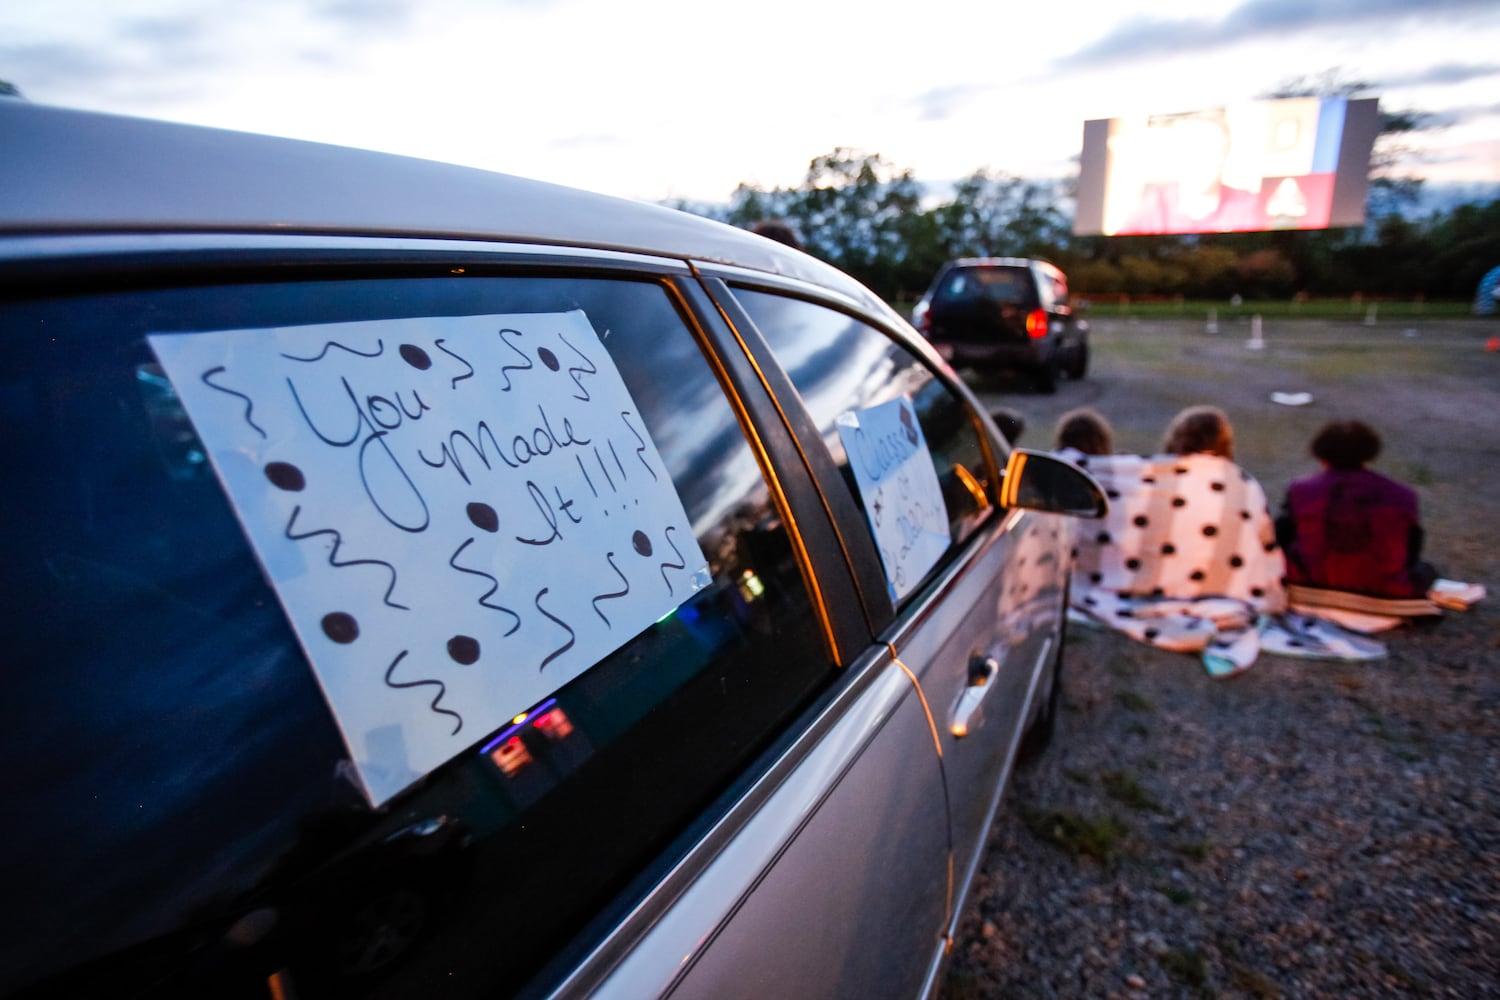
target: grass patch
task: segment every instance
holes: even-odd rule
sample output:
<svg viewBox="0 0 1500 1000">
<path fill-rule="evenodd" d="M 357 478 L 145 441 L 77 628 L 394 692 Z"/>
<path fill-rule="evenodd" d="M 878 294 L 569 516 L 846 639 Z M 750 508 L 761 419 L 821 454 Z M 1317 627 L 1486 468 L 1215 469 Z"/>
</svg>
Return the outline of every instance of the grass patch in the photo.
<svg viewBox="0 0 1500 1000">
<path fill-rule="evenodd" d="M 1411 485 L 1432 486 L 1435 480 L 1432 470 L 1425 462 L 1407 462 L 1404 469 L 1404 480 Z"/>
<path fill-rule="evenodd" d="M 1116 856 L 1129 828 L 1116 817 L 1088 818 L 1072 812 L 1045 811 L 1026 811 L 1021 818 L 1033 836 L 1076 856 L 1089 856 L 1101 862 L 1108 862 Z"/>
<path fill-rule="evenodd" d="M 1128 710 L 1147 714 L 1155 712 L 1155 706 L 1149 699 L 1133 691 L 1127 690 L 1117 690 L 1114 696 L 1117 703 Z"/>
<path fill-rule="evenodd" d="M 1420 733 L 1408 734 L 1394 731 L 1389 727 L 1383 717 L 1371 711 L 1364 717 L 1371 728 L 1371 732 L 1397 757 L 1408 764 L 1422 761 L 1426 755 L 1426 742 Z"/>
<path fill-rule="evenodd" d="M 1178 843 L 1171 848 L 1178 854 L 1193 861 L 1202 861 L 1207 859 L 1211 853 L 1212 845 L 1208 840 Z"/>
<path fill-rule="evenodd" d="M 1123 804 L 1142 811 L 1161 812 L 1161 806 L 1142 788 L 1136 776 L 1127 771 L 1117 771 L 1102 772 L 1101 779 L 1104 790 L 1110 797 Z"/>
<path fill-rule="evenodd" d="M 1258 1000 L 1279 1000 L 1282 994 L 1276 982 L 1266 975 L 1243 964 L 1236 962 L 1229 965 L 1229 980 L 1231 985 Z"/>
<path fill-rule="evenodd" d="M 1196 949 L 1173 949 L 1162 956 L 1159 961 L 1162 968 L 1176 980 L 1192 987 L 1203 988 L 1208 982 L 1208 970 L 1206 961 L 1202 953 Z"/>
<path fill-rule="evenodd" d="M 1195 895 L 1188 890 L 1172 885 L 1157 886 L 1158 891 L 1170 901 L 1177 905 L 1188 905 L 1195 901 Z"/>
</svg>

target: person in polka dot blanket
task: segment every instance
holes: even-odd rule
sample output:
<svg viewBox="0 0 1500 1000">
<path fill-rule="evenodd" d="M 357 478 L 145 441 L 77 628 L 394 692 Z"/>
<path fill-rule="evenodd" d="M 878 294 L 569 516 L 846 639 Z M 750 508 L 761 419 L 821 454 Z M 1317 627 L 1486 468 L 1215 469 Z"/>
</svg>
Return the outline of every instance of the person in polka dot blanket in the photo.
<svg viewBox="0 0 1500 1000">
<path fill-rule="evenodd" d="M 1074 555 L 1071 601 L 1075 609 L 1138 640 L 1168 649 L 1201 653 L 1206 669 L 1215 676 L 1233 675 L 1251 666 L 1262 648 L 1294 654 L 1360 659 L 1383 655 L 1383 647 L 1328 623 L 1285 615 L 1284 562 L 1263 488 L 1233 461 L 1233 431 L 1227 416 L 1216 407 L 1198 406 L 1182 411 L 1170 424 L 1159 456 L 1111 455 L 1108 424 L 1091 411 L 1067 413 L 1058 426 L 1058 452 L 1090 473 L 1105 490 L 1111 505 L 1105 519 L 1081 530 Z"/>
</svg>

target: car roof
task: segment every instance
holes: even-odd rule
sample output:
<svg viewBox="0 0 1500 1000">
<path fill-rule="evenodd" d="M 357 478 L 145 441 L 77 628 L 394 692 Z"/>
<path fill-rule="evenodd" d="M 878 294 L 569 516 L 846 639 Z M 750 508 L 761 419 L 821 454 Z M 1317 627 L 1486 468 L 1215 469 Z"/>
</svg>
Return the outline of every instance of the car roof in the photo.
<svg viewBox="0 0 1500 1000">
<path fill-rule="evenodd" d="M 6 141 L 0 165 L 0 236 L 76 233 L 221 233 L 370 235 L 516 242 L 624 251 L 726 264 L 808 281 L 873 306 L 879 299 L 852 278 L 811 256 L 749 232 L 680 211 L 513 176 L 427 160 L 297 140 L 45 106 L 19 100 L 0 101 L 0 134 Z"/>
<path fill-rule="evenodd" d="M 997 267 L 1001 266 L 1020 267 L 1028 267 L 1034 263 L 1046 263 L 1028 258 L 1002 257 L 981 257 L 979 258 L 961 258 L 953 261 L 951 266 L 962 267 Z"/>
</svg>

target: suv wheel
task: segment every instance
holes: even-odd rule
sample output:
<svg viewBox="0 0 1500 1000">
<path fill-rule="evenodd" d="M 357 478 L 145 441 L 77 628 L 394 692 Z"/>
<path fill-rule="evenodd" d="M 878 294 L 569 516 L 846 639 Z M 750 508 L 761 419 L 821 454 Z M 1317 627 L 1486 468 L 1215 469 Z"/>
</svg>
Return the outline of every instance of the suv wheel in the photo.
<svg viewBox="0 0 1500 1000">
<path fill-rule="evenodd" d="M 1085 342 L 1079 342 L 1070 353 L 1068 362 L 1065 369 L 1068 377 L 1072 380 L 1081 380 L 1086 372 L 1089 359 L 1089 345 Z"/>
<path fill-rule="evenodd" d="M 1045 394 L 1051 394 L 1056 392 L 1059 373 L 1059 364 L 1055 359 L 1044 363 L 1037 368 L 1034 373 L 1034 382 L 1038 391 Z"/>
</svg>

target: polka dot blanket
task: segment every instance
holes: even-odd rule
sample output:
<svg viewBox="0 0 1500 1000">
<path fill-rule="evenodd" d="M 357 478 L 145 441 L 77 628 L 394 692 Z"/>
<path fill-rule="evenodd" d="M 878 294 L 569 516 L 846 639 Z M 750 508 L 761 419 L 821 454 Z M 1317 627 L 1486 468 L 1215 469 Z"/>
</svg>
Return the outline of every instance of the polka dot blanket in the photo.
<svg viewBox="0 0 1500 1000">
<path fill-rule="evenodd" d="M 1072 572 L 1072 606 L 1083 615 L 1160 648 L 1200 653 L 1207 670 L 1216 677 L 1237 674 L 1252 665 L 1262 649 L 1292 655 L 1371 660 L 1384 654 L 1384 646 L 1319 619 L 1285 614 L 1284 559 L 1275 541 L 1273 523 L 1262 486 L 1232 461 L 1207 454 L 1144 457 L 1131 455 L 1088 456 L 1064 454 L 1090 473 L 1105 490 L 1111 506 L 1105 519 L 1081 524 Z"/>
</svg>

